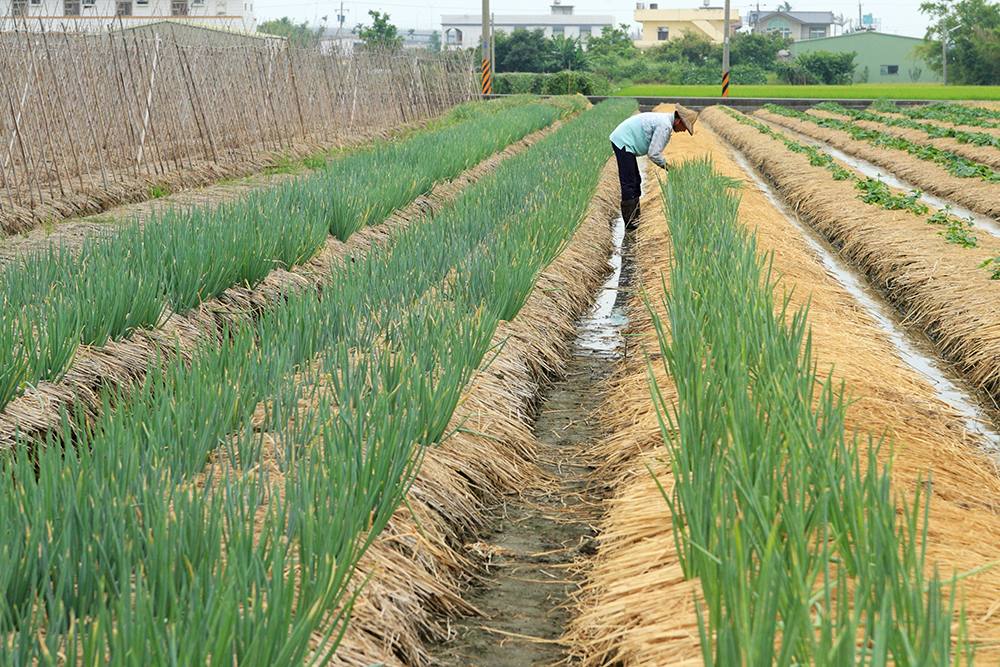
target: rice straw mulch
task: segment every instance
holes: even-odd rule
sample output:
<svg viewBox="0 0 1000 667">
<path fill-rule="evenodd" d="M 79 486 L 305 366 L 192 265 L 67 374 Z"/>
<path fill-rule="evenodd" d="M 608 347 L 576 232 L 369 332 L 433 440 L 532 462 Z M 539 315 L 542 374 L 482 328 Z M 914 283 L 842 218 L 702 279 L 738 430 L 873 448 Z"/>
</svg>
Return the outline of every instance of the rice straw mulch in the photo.
<svg viewBox="0 0 1000 667">
<path fill-rule="evenodd" d="M 364 253 L 373 245 L 384 243 L 398 226 L 408 224 L 424 215 L 432 215 L 453 201 L 467 187 L 496 170 L 503 161 L 525 151 L 562 125 L 558 121 L 548 128 L 532 134 L 470 169 L 453 181 L 437 185 L 431 192 L 390 216 L 383 224 L 362 229 L 343 242 L 331 236 L 322 250 L 306 264 L 290 270 L 275 269 L 253 290 L 238 285 L 227 289 L 224 294 L 195 308 L 186 317 L 166 312 L 157 328 L 135 331 L 129 339 L 99 347 L 81 346 L 67 374 L 58 384 L 42 381 L 6 406 L 0 414 L 0 449 L 13 446 L 18 439 L 43 439 L 48 431 L 62 429 L 61 412 L 84 408 L 92 417 L 100 407 L 100 392 L 103 387 L 116 387 L 126 390 L 141 383 L 150 365 L 157 361 L 164 362 L 177 352 L 187 358 L 203 341 L 219 341 L 225 326 L 239 326 L 252 318 L 254 313 L 280 303 L 290 290 L 321 289 L 333 265 L 347 257 Z"/>
<path fill-rule="evenodd" d="M 50 225 L 66 219 L 97 214 L 125 205 L 150 200 L 153 189 L 174 193 L 201 187 L 228 179 L 241 178 L 271 168 L 284 168 L 289 164 L 319 154 L 386 138 L 424 126 L 431 118 L 394 127 L 363 131 L 349 137 L 341 137 L 334 140 L 322 140 L 317 137 L 287 145 L 280 151 L 257 152 L 254 158 L 223 164 L 208 160 L 188 157 L 189 165 L 159 174 L 154 177 L 134 178 L 119 174 L 109 174 L 113 177 L 106 183 L 99 178 L 89 177 L 82 190 L 64 193 L 63 197 L 36 204 L 31 208 L 15 205 L 12 200 L 4 203 L 0 218 L 0 235 L 12 235 L 22 234 L 43 225 Z"/>
<path fill-rule="evenodd" d="M 709 109 L 708 116 L 716 129 L 771 179 L 793 207 L 823 233 L 905 312 L 908 320 L 931 334 L 941 355 L 958 364 L 971 383 L 991 393 L 995 399 L 1000 396 L 1000 315 L 995 306 L 1000 296 L 1000 286 L 980 264 L 997 254 L 991 250 L 965 248 L 944 242 L 937 227 L 908 212 L 885 210 L 858 200 L 851 181 L 834 181 L 822 167 L 811 166 L 806 156 L 789 152 L 781 142 L 764 137 L 755 129 L 738 123 L 718 109 Z"/>
<path fill-rule="evenodd" d="M 994 169 L 1000 169 L 1000 150 L 993 146 L 980 146 L 969 143 L 963 143 L 952 137 L 931 138 L 924 130 L 889 125 L 867 120 L 853 120 L 847 115 L 814 109 L 807 112 L 820 118 L 832 118 L 847 122 L 852 122 L 859 127 L 881 132 L 919 144 L 931 146 L 988 166 Z M 998 130 L 955 125 L 956 129 L 962 129 L 969 132 L 979 132 L 999 136 Z M 953 125 L 934 121 L 922 121 L 921 125 Z"/>
<path fill-rule="evenodd" d="M 943 576 L 972 570 L 1000 559 L 1000 485 L 995 464 L 976 449 L 958 414 L 934 397 L 933 386 L 898 358 L 888 337 L 826 270 L 802 237 L 801 232 L 780 213 L 734 161 L 714 133 L 706 126 L 693 137 L 676 138 L 667 148 L 670 162 L 711 154 L 719 171 L 745 181 L 739 219 L 756 232 L 761 251 L 774 253 L 773 264 L 781 278 L 777 290 L 792 290 L 793 309 L 808 302 L 814 349 L 821 376 L 832 366 L 833 378 L 846 381 L 847 391 L 857 399 L 847 411 L 847 429 L 891 434 L 896 447 L 893 468 L 893 487 L 909 499 L 920 477 L 933 470 L 927 562 L 939 564 Z M 645 358 L 630 351 L 627 362 L 612 382 L 602 417 L 610 434 L 599 450 L 608 464 L 602 472 L 618 490 L 609 504 L 598 555 L 580 600 L 580 611 L 567 636 L 584 665 L 621 664 L 627 666 L 702 663 L 693 601 L 699 590 L 697 581 L 682 581 L 669 510 L 646 467 L 648 463 L 670 493 L 672 482 L 657 418 L 649 393 Z M 669 283 L 670 245 L 658 191 L 643 202 L 643 217 L 636 243 L 638 274 L 654 305 L 662 307 L 663 280 Z M 965 581 L 964 600 L 970 639 L 975 642 L 1000 641 L 1000 568 L 992 568 Z M 674 388 L 662 369 L 648 313 L 639 295 L 632 298 L 630 332 L 654 357 L 651 367 L 668 401 Z M 976 656 L 991 663 L 1000 658 L 1000 645 L 981 648 Z M 717 129 L 722 112 L 708 110 L 701 115 L 705 124 Z M 808 167 L 795 162 L 788 170 L 805 174 Z M 788 152 L 782 163 L 798 157 Z"/>
<path fill-rule="evenodd" d="M 854 140 L 845 131 L 820 127 L 812 122 L 783 116 L 761 109 L 753 114 L 759 118 L 829 144 L 845 153 L 870 162 L 925 191 L 953 201 L 973 211 L 996 218 L 1000 218 L 1000 184 L 988 183 L 975 178 L 960 178 L 951 175 L 947 169 L 932 162 L 925 161 L 899 150 L 873 146 L 864 141 Z"/>
<path fill-rule="evenodd" d="M 611 249 L 610 222 L 617 208 L 617 181 L 613 161 L 605 167 L 588 216 L 566 249 L 542 274 L 530 298 L 513 321 L 500 324 L 493 343 L 506 342 L 498 358 L 470 381 L 468 396 L 452 418 L 449 430 L 465 421 L 465 428 L 428 453 L 407 500 L 419 519 L 419 528 L 405 506 L 398 510 L 383 533 L 364 556 L 354 582 L 374 573 L 359 597 L 347 634 L 332 664 L 358 667 L 379 663 L 387 665 L 425 665 L 431 663 L 420 638 L 446 639 L 448 625 L 441 618 L 475 611 L 459 597 L 474 570 L 461 547 L 482 524 L 481 510 L 504 494 L 514 493 L 541 481 L 542 473 L 533 463 L 535 443 L 529 425 L 539 385 L 550 377 L 563 374 L 575 332 L 575 320 L 591 306 L 595 290 L 604 278 Z"/>
<path fill-rule="evenodd" d="M 528 424 L 540 382 L 563 372 L 575 330 L 573 321 L 591 305 L 594 291 L 606 273 L 611 247 L 609 223 L 617 207 L 615 171 L 611 163 L 606 167 L 586 219 L 561 255 L 542 274 L 531 297 L 513 322 L 500 324 L 493 343 L 505 343 L 499 356 L 473 378 L 448 430 L 462 424 L 465 428 L 428 453 L 406 501 L 360 561 L 352 586 L 368 580 L 356 599 L 352 618 L 332 665 L 426 665 L 432 660 L 422 644 L 427 639 L 445 639 L 448 633 L 447 618 L 476 611 L 461 599 L 461 589 L 476 572 L 473 557 L 466 557 L 462 546 L 482 524 L 481 508 L 503 494 L 513 493 L 539 480 L 541 473 L 532 463 L 534 443 Z M 275 271 L 255 290 L 232 288 L 224 296 L 193 311 L 189 317 L 170 316 L 160 329 L 97 349 L 87 349 L 60 385 L 39 384 L 37 392 L 13 402 L 0 417 L 0 431 L 10 447 L 16 433 L 38 437 L 60 426 L 59 409 L 81 404 L 95 412 L 101 387 L 109 384 L 126 387 L 141 380 L 151 360 L 181 342 L 182 354 L 190 356 L 198 341 L 218 337 L 223 325 L 250 318 L 255 309 L 272 307 L 288 289 L 321 289 L 332 264 L 383 242 L 397 228 L 452 201 L 465 187 L 495 170 L 504 159 L 523 151 L 557 128 L 559 122 L 512 146 L 391 217 L 385 224 L 356 233 L 346 244 L 332 238 L 318 257 L 291 272 Z M 282 474 L 272 459 L 268 477 L 279 484 Z"/>
</svg>

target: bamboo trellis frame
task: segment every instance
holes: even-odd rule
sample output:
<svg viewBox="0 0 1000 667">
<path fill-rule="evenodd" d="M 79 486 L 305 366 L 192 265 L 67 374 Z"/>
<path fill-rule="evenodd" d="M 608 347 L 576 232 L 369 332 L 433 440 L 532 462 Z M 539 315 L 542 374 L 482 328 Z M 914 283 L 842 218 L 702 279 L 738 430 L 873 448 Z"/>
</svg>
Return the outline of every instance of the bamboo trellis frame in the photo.
<svg viewBox="0 0 1000 667">
<path fill-rule="evenodd" d="M 114 30 L 100 34 L 45 33 L 21 29 L 0 33 L 0 227 L 11 233 L 54 214 L 100 210 L 110 203 L 137 199 L 135 191 L 162 180 L 204 182 L 198 170 L 220 173 L 232 165 L 261 162 L 297 147 L 336 143 L 357 134 L 377 132 L 437 114 L 478 95 L 471 59 L 464 53 L 420 54 L 358 50 L 350 53 L 290 48 L 272 41 L 248 39 L 239 45 L 191 45 L 169 31 Z"/>
</svg>

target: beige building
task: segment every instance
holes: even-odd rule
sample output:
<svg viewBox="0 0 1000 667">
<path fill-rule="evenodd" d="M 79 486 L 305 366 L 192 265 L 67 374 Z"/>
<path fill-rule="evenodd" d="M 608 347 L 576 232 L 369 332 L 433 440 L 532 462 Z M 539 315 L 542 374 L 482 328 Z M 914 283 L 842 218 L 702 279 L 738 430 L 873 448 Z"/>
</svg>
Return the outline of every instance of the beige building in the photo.
<svg viewBox="0 0 1000 667">
<path fill-rule="evenodd" d="M 634 42 L 637 47 L 644 48 L 657 45 L 671 39 L 680 38 L 686 30 L 696 34 L 706 36 L 716 43 L 722 43 L 724 35 L 724 8 L 706 6 L 694 9 L 658 9 L 658 3 L 639 2 L 634 13 L 634 20 L 642 25 L 641 39 Z M 730 7 L 730 35 L 743 25 L 737 9 Z"/>
</svg>

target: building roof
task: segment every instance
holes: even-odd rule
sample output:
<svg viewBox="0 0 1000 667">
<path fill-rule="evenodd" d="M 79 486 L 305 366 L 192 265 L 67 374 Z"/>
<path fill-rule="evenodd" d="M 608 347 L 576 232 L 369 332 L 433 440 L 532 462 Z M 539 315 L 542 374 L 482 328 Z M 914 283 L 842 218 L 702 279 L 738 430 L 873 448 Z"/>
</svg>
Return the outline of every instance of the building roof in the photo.
<svg viewBox="0 0 1000 667">
<path fill-rule="evenodd" d="M 781 16 L 790 18 L 802 24 L 821 25 L 831 25 L 835 23 L 835 15 L 831 12 L 796 12 L 774 11 L 772 12 L 762 13 L 759 18 L 760 23 L 774 16 Z"/>
<path fill-rule="evenodd" d="M 229 27 L 210 21 L 218 17 L 210 16 L 205 19 L 162 18 L 139 23 L 132 23 L 119 28 L 114 26 L 109 30 L 104 30 L 99 33 L 104 34 L 111 32 L 142 30 L 156 26 L 165 25 L 223 33 L 230 36 L 250 39 L 271 40 L 287 40 L 281 36 Z"/>
<path fill-rule="evenodd" d="M 913 37 L 886 33 L 882 33 L 875 31 L 862 30 L 839 35 L 807 40 L 808 44 L 803 43 L 799 46 L 808 46 L 813 49 L 817 43 L 821 43 L 834 44 L 844 42 L 851 42 L 861 40 L 871 41 L 894 40 L 901 40 L 915 44 L 923 43 L 923 38 Z"/>
<path fill-rule="evenodd" d="M 555 26 L 574 25 L 615 25 L 615 19 L 613 15 L 579 15 L 575 14 L 555 15 L 528 14 L 512 15 L 504 15 L 496 14 L 493 21 L 495 26 L 508 25 Z M 464 14 L 462 15 L 442 15 L 441 24 L 445 26 L 482 26 L 481 14 Z"/>
</svg>

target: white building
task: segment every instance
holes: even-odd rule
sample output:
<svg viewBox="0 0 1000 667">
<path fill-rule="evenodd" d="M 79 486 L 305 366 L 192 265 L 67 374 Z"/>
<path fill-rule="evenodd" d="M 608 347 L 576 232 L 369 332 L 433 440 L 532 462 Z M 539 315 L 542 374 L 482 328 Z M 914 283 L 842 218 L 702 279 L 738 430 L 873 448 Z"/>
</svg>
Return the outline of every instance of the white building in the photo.
<svg viewBox="0 0 1000 667">
<path fill-rule="evenodd" d="M 615 23 L 613 15 L 574 15 L 572 5 L 563 5 L 560 0 L 553 0 L 550 15 L 494 15 L 494 31 L 509 34 L 518 29 L 534 30 L 541 28 L 546 38 L 562 35 L 568 38 L 578 38 L 585 44 L 590 35 L 600 35 L 604 26 L 614 27 Z M 478 14 L 442 15 L 442 41 L 444 46 L 452 48 L 475 48 L 481 43 L 482 25 L 482 15 Z"/>
<path fill-rule="evenodd" d="M 253 10 L 253 0 L 0 0 L 0 14 L 3 31 L 23 26 L 30 30 L 39 30 L 43 25 L 45 30 L 78 32 L 93 32 L 106 29 L 113 23 L 117 26 L 130 27 L 139 23 L 166 18 L 181 18 L 203 21 L 222 27 L 251 31 L 256 30 L 257 23 Z"/>
</svg>

